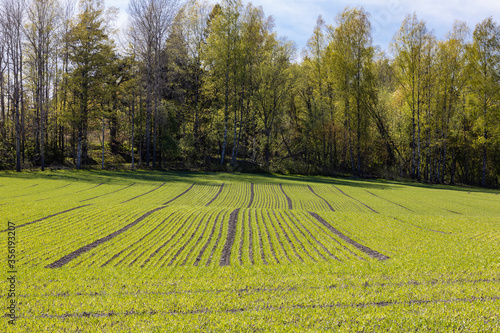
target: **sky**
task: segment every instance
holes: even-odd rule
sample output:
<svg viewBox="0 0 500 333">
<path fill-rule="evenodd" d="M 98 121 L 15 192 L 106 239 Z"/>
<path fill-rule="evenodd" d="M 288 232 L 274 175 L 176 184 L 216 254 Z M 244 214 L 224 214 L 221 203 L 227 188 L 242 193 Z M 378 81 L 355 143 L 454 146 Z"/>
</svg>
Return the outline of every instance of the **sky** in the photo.
<svg viewBox="0 0 500 333">
<path fill-rule="evenodd" d="M 273 16 L 275 21 L 275 30 L 279 36 L 284 36 L 295 43 L 299 54 L 306 45 L 308 40 L 312 34 L 317 19 L 320 14 L 328 25 L 333 24 L 338 13 L 348 6 L 352 7 L 361 6 L 370 13 L 370 19 L 372 26 L 372 34 L 374 45 L 378 45 L 389 54 L 389 44 L 407 14 L 416 13 L 419 20 L 425 20 L 428 30 L 434 30 L 435 36 L 439 39 L 445 39 L 446 35 L 451 29 L 455 20 L 465 21 L 473 32 L 476 24 L 490 16 L 498 23 L 500 16 L 500 1 L 496 0 L 394 0 L 360 0 L 356 1 L 340 0 L 259 0 L 247 1 L 243 0 L 244 4 L 250 2 L 255 6 L 262 6 L 266 16 Z M 120 12 L 117 24 L 118 28 L 125 25 L 127 18 L 127 8 L 129 0 L 105 0 L 106 7 L 113 6 L 118 7 Z M 208 0 L 214 4 L 215 0 Z"/>
</svg>

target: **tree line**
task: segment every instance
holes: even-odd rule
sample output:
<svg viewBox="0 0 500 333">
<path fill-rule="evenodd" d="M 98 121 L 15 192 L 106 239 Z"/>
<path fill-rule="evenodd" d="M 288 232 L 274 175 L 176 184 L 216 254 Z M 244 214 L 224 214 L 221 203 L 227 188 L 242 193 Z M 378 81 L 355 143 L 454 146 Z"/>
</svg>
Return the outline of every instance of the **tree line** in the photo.
<svg viewBox="0 0 500 333">
<path fill-rule="evenodd" d="M 236 0 L 224 0 L 215 5 L 199 0 L 131 0 L 128 9 L 129 23 L 125 31 L 116 31 L 112 24 L 118 9 L 106 8 L 102 0 L 61 1 L 57 0 L 0 0 L 0 168 L 16 170 L 68 166 L 76 168 L 128 166 L 132 167 L 216 170 L 252 169 L 288 173 L 393 177 L 410 177 L 418 181 L 498 186 L 500 179 L 500 26 L 490 17 L 477 24 L 472 31 L 464 22 L 455 22 L 445 39 L 439 40 L 416 14 L 406 16 L 387 51 L 374 46 L 369 15 L 362 7 L 345 8 L 330 25 L 320 17 L 300 58 L 293 42 L 276 34 L 272 17 L 267 17 L 262 8 Z"/>
</svg>

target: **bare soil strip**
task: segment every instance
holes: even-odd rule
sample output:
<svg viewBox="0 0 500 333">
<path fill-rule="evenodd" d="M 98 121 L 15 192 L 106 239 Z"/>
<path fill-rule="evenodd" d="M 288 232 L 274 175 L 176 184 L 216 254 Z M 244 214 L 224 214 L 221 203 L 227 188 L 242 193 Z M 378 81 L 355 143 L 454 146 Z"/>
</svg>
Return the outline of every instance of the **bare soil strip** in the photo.
<svg viewBox="0 0 500 333">
<path fill-rule="evenodd" d="M 195 236 L 203 222 L 203 220 L 201 217 L 200 221 L 193 232 L 192 231 L 191 235 L 188 240 L 184 242 L 184 243 L 178 250 L 172 258 L 168 264 L 168 266 L 172 266 L 172 265 L 177 258 L 184 250 Z M 181 241 L 184 237 L 188 230 L 186 230 L 179 239 L 171 248 L 172 248 Z M 164 263 L 160 266 L 163 267 L 165 263 Z M 164 257 L 167 254 L 165 253 Z M 187 219 L 186 222 L 187 224 Z M 193 222 L 194 224 L 194 219 Z"/>
<path fill-rule="evenodd" d="M 192 253 L 203 238 L 203 236 L 204 236 L 209 224 L 209 222 L 214 214 L 213 212 L 212 212 L 206 221 L 205 225 L 202 232 L 198 238 L 196 242 L 191 248 L 189 252 L 187 254 L 181 265 L 182 266 L 186 265 L 187 262 L 190 258 Z M 207 213 L 205 216 L 208 215 Z"/>
<path fill-rule="evenodd" d="M 94 186 L 86 189 L 84 189 L 73 193 L 78 193 L 83 192 L 88 190 L 93 189 L 102 185 L 104 185 L 104 183 L 100 183 L 100 184 Z"/>
<path fill-rule="evenodd" d="M 112 233 L 105 237 L 99 239 L 74 251 L 69 254 L 44 267 L 47 268 L 58 268 L 63 266 L 72 260 L 76 258 L 82 254 L 89 251 L 102 244 L 110 240 L 131 228 L 140 222 L 153 213 L 167 207 L 159 207 L 149 211 L 138 218 L 133 222 L 118 230 Z"/>
<path fill-rule="evenodd" d="M 282 241 L 279 233 L 274 223 L 273 222 L 269 213 L 269 211 L 267 211 L 267 216 L 268 214 L 269 221 L 273 228 L 275 232 L 277 240 L 283 251 L 287 259 L 287 260 L 291 262 L 291 260 L 286 250 Z"/>
<path fill-rule="evenodd" d="M 288 235 L 278 218 L 275 212 L 273 210 L 273 214 L 279 226 L 283 232 L 284 235 L 293 251 L 298 259 L 302 262 L 304 261 L 297 251 L 294 244 L 291 240 Z M 290 228 L 291 233 L 295 236 L 295 238 L 302 246 L 303 251 L 314 261 L 316 261 L 307 251 L 304 247 L 303 245 L 296 236 Z M 288 223 L 287 226 L 289 228 Z M 268 214 L 269 216 L 269 211 Z"/>
<path fill-rule="evenodd" d="M 251 183 L 250 188 L 251 195 L 250 196 L 250 201 L 247 207 L 248 208 L 250 208 L 254 200 L 254 185 L 255 184 Z"/>
<path fill-rule="evenodd" d="M 334 185 L 331 185 L 335 188 L 341 193 L 346 196 L 360 203 L 367 208 L 373 212 L 378 214 L 378 212 L 373 209 L 369 206 L 365 204 L 359 200 L 347 194 L 340 189 Z"/>
<path fill-rule="evenodd" d="M 84 205 L 72 208 L 64 211 L 49 215 L 45 217 L 23 224 L 16 226 L 16 228 L 24 227 L 41 221 L 48 219 L 55 216 L 69 212 L 75 210 L 85 207 L 89 206 L 92 204 L 88 204 Z M 5 232 L 8 230 L 1 230 L 0 232 Z"/>
<path fill-rule="evenodd" d="M 159 231 L 158 238 L 162 239 L 171 233 L 170 232 L 176 228 L 178 229 L 182 227 L 182 223 L 178 222 L 180 221 L 184 215 L 180 214 L 176 214 L 168 223 Z M 154 243 L 147 247 L 138 255 L 136 255 L 134 259 L 129 263 L 128 267 L 132 267 L 144 254 L 148 252 L 148 250 L 154 247 L 156 243 Z M 140 247 L 138 247 L 132 251 L 120 260 L 114 267 L 116 267 L 122 263 L 129 256 L 136 252 Z M 165 229 L 168 227 L 167 231 Z M 146 260 L 149 261 L 149 259 Z M 179 224 L 180 223 L 180 227 Z"/>
<path fill-rule="evenodd" d="M 87 199 L 82 200 L 79 202 L 82 202 L 90 200 L 101 197 L 118 192 L 126 189 L 134 185 L 136 183 L 133 183 L 125 187 L 108 193 L 101 195 L 97 196 Z"/>
<path fill-rule="evenodd" d="M 367 190 L 365 190 L 365 191 L 374 196 L 381 199 L 391 203 L 400 207 L 409 211 L 413 212 L 414 211 L 404 206 L 389 200 L 385 198 L 383 198 Z"/>
<path fill-rule="evenodd" d="M 218 220 L 220 215 L 223 212 L 219 212 L 215 219 L 211 232 L 207 241 L 203 247 L 195 260 L 194 265 L 194 266 L 198 266 L 202 258 L 204 253 L 209 245 L 215 232 L 217 223 Z"/>
<path fill-rule="evenodd" d="M 347 251 L 355 257 L 361 260 L 366 260 L 366 259 L 360 256 L 349 248 L 343 244 L 329 233 L 324 232 L 324 230 L 320 228 L 325 235 L 332 239 L 334 242 Z M 310 216 L 306 214 L 305 216 L 312 224 L 317 225 L 319 224 L 322 225 L 321 223 L 314 219 Z M 292 214 L 297 221 L 302 225 L 302 224 L 299 219 Z M 351 258 L 346 254 L 342 252 L 341 253 L 346 256 L 347 260 Z M 335 245 L 334 247 L 338 250 L 339 250 Z M 307 228 L 303 227 L 307 230 Z"/>
<path fill-rule="evenodd" d="M 277 257 L 275 251 L 271 236 L 270 232 L 269 231 L 265 222 L 264 216 L 262 211 L 260 212 L 261 214 L 262 223 L 264 226 L 268 239 L 271 251 L 272 254 L 278 264 L 280 264 L 280 262 Z"/>
<path fill-rule="evenodd" d="M 209 206 L 212 202 L 214 202 L 221 193 L 223 189 L 224 185 L 224 182 L 220 187 L 218 192 L 217 193 L 205 206 Z"/>
<path fill-rule="evenodd" d="M 218 235 L 213 247 L 212 248 L 211 253 L 206 264 L 207 267 L 211 264 L 213 256 L 219 243 L 222 236 L 223 230 L 223 225 L 224 225 L 223 221 L 224 215 L 221 219 L 221 221 Z"/>
<path fill-rule="evenodd" d="M 231 250 L 235 240 L 237 223 L 237 219 L 240 208 L 237 208 L 231 212 L 228 223 L 228 231 L 225 244 L 222 253 L 220 262 L 220 266 L 229 266 L 230 262 Z"/>
<path fill-rule="evenodd" d="M 120 203 L 125 203 L 133 200 L 143 196 L 157 190 L 158 189 L 165 185 L 167 183 L 162 183 L 161 185 L 154 189 L 142 194 L 127 200 L 123 202 Z"/>
<path fill-rule="evenodd" d="M 303 225 L 297 217 L 290 212 L 287 212 L 294 218 L 292 219 L 289 219 L 294 225 L 297 229 L 321 257 L 327 260 L 323 255 L 309 240 L 303 232 L 302 230 L 303 228 L 315 242 L 320 246 L 321 246 L 326 253 L 333 258 L 339 261 L 343 261 L 337 257 L 330 252 L 314 235 Z M 302 229 L 294 222 L 293 219 L 298 222 L 302 227 Z"/>
<path fill-rule="evenodd" d="M 444 210 L 458 215 L 464 215 L 462 213 L 450 210 L 443 208 Z"/>
<path fill-rule="evenodd" d="M 328 201 L 316 193 L 315 192 L 312 188 L 311 186 L 307 185 L 308 189 L 315 195 L 324 201 L 327 205 L 331 211 L 335 211 L 333 207 L 332 207 Z"/>
<path fill-rule="evenodd" d="M 152 253 L 150 255 L 140 267 L 144 267 L 151 259 L 152 258 L 157 255 L 160 251 L 162 249 L 168 244 L 175 239 L 177 235 L 189 220 L 193 214 L 192 212 L 177 229 L 175 233 L 170 237 L 159 247 Z M 168 252 L 173 246 L 175 246 L 190 228 L 194 222 L 194 220 L 186 229 L 182 235 L 177 241 L 174 245 L 173 245 L 162 255 L 158 261 L 160 261 Z"/>
<path fill-rule="evenodd" d="M 123 252 L 141 242 L 142 241 L 166 222 L 174 213 L 171 213 L 170 215 L 161 222 L 154 228 L 145 235 L 135 242 L 131 244 L 119 252 L 114 255 L 107 261 L 103 264 L 100 266 L 103 267 L 107 265 L 115 259 L 119 257 Z"/>
<path fill-rule="evenodd" d="M 194 187 L 195 183 L 193 183 L 188 189 L 180 194 L 174 198 L 164 203 L 163 205 L 166 205 L 170 203 L 179 198 L 185 194 Z"/>
<path fill-rule="evenodd" d="M 332 232 L 348 243 L 352 245 L 373 258 L 377 259 L 382 261 L 390 258 L 355 241 L 343 234 L 331 225 L 321 217 L 317 214 L 313 212 L 309 212 L 310 215 L 314 217 L 317 221 L 321 223 L 326 227 Z"/>
<path fill-rule="evenodd" d="M 400 219 L 393 217 L 392 217 L 393 219 L 403 223 L 408 224 L 420 229 L 433 232 L 445 234 L 452 234 L 451 232 L 447 232 L 435 230 L 427 228 L 425 228 L 419 225 L 411 223 L 411 222 L 404 221 Z"/>
<path fill-rule="evenodd" d="M 488 302 L 500 300 L 500 296 L 491 296 L 489 297 L 475 297 L 447 299 L 436 299 L 432 300 L 424 299 L 414 299 L 402 301 L 385 301 L 357 303 L 341 303 L 319 304 L 298 304 L 286 306 L 246 307 L 227 309 L 202 308 L 188 311 L 158 311 L 154 310 L 134 311 L 135 310 L 119 313 L 115 312 L 103 313 L 81 312 L 83 313 L 68 313 L 60 315 L 47 315 L 35 316 L 35 318 L 58 318 L 62 319 L 76 317 L 90 317 L 97 318 L 117 316 L 117 317 L 134 315 L 138 316 L 167 315 L 185 315 L 202 314 L 227 313 L 273 311 L 279 311 L 297 309 L 317 309 L 340 308 L 355 308 L 378 307 L 383 307 L 397 305 L 405 305 L 409 306 L 431 304 L 446 304 L 459 303 Z"/>
<path fill-rule="evenodd" d="M 249 238 L 249 259 L 252 265 L 255 264 L 253 254 L 253 232 L 251 222 L 251 214 L 249 210 L 248 213 L 248 220 Z"/>
<path fill-rule="evenodd" d="M 279 186 L 282 192 L 285 196 L 288 204 L 288 209 L 293 209 L 292 206 L 292 201 L 290 197 L 286 194 L 283 188 L 282 184 L 279 185 Z"/>
</svg>

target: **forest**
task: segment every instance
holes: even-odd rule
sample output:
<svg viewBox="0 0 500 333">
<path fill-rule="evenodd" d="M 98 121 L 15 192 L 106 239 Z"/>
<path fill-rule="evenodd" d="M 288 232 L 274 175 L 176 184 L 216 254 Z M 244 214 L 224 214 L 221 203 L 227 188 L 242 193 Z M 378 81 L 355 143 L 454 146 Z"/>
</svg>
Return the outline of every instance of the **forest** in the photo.
<svg viewBox="0 0 500 333">
<path fill-rule="evenodd" d="M 57 0 L 0 0 L 0 169 L 17 171 L 39 169 L 155 169 L 221 171 L 251 171 L 316 175 L 351 175 L 359 177 L 405 178 L 428 183 L 463 184 L 496 187 L 500 185 L 500 26 L 489 16 L 472 28 L 457 20 L 443 40 L 438 39 L 431 28 L 415 14 L 407 15 L 386 51 L 374 45 L 369 13 L 360 7 L 347 7 L 330 23 L 319 17 L 306 47 L 299 51 L 291 40 L 278 36 L 271 16 L 266 16 L 262 8 L 237 0 L 224 0 L 215 5 L 199 0 L 130 0 L 128 11 L 129 24 L 123 32 L 112 25 L 117 15 L 117 8 L 107 8 L 102 0 L 61 1 Z"/>
</svg>

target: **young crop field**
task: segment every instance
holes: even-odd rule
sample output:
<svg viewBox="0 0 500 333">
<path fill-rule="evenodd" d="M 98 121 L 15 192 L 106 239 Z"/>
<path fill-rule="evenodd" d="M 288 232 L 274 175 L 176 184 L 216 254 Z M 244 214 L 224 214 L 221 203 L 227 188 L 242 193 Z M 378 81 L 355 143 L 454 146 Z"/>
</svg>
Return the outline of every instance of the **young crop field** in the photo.
<svg viewBox="0 0 500 333">
<path fill-rule="evenodd" d="M 266 331 L 403 332 L 416 331 L 449 332 L 456 331 L 491 332 L 500 331 L 500 192 L 495 190 L 340 178 L 227 174 L 140 172 L 85 172 L 55 171 L 42 173 L 0 173 L 0 229 L 3 258 L 2 293 L 4 313 L 0 326 L 0 332 L 185 332 Z"/>
</svg>

